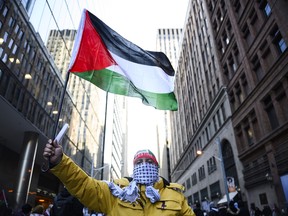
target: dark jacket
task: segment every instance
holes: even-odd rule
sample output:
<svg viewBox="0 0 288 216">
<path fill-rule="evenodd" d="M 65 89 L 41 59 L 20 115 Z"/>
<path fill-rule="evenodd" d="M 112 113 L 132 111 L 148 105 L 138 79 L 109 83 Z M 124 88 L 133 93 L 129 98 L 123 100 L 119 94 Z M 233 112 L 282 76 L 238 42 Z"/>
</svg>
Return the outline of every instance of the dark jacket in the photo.
<svg viewBox="0 0 288 216">
<path fill-rule="evenodd" d="M 83 205 L 78 199 L 74 197 L 68 192 L 66 188 L 62 191 L 55 197 L 53 205 L 50 212 L 51 216 L 83 216 Z"/>
</svg>

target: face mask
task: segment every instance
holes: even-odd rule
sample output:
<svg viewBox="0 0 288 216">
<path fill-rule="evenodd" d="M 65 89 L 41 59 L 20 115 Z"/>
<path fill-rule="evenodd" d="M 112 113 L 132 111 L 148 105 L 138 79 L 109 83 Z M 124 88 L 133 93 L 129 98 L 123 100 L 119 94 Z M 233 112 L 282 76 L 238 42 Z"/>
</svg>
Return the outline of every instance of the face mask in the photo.
<svg viewBox="0 0 288 216">
<path fill-rule="evenodd" d="M 157 165 L 149 163 L 144 163 L 146 162 L 138 164 L 137 163 L 134 167 L 133 172 L 133 177 L 136 182 L 137 183 L 147 185 L 151 185 L 158 181 L 159 179 L 159 168 Z"/>
</svg>

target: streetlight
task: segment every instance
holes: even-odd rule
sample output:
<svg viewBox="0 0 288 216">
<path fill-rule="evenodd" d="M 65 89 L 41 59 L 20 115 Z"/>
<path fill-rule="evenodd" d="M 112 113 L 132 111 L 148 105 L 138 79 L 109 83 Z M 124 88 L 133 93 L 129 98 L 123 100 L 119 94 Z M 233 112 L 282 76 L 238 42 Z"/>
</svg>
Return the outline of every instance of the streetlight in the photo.
<svg viewBox="0 0 288 216">
<path fill-rule="evenodd" d="M 227 202 L 228 205 L 230 201 L 230 199 L 229 192 L 227 183 L 227 179 L 225 170 L 223 157 L 222 152 L 221 144 L 220 139 L 218 136 L 215 141 L 218 147 L 219 151 L 219 157 L 216 157 L 214 156 L 216 159 L 220 161 L 222 172 L 224 184 L 224 188 L 226 196 Z M 197 150 L 197 155 L 200 155 L 204 153 L 200 150 Z"/>
</svg>

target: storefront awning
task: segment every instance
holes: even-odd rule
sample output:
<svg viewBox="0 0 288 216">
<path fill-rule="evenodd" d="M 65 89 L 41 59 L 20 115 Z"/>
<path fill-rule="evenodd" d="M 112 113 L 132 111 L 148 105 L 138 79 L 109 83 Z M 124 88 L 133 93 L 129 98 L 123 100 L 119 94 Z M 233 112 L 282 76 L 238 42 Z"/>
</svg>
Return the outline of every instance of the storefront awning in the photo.
<svg viewBox="0 0 288 216">
<path fill-rule="evenodd" d="M 229 195 L 230 200 L 231 200 L 239 193 L 236 191 L 234 192 L 230 192 Z M 226 194 L 225 194 L 222 199 L 217 203 L 219 204 L 228 202 L 227 201 L 227 199 Z"/>
</svg>

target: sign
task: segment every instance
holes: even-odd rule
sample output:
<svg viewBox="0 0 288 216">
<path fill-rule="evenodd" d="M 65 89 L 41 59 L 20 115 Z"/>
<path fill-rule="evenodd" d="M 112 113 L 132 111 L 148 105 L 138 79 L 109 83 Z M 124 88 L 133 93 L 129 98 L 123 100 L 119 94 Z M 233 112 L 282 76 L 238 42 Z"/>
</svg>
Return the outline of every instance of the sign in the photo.
<svg viewBox="0 0 288 216">
<path fill-rule="evenodd" d="M 235 192 L 236 191 L 234 177 L 227 177 L 227 181 L 228 189 L 229 192 Z"/>
</svg>

